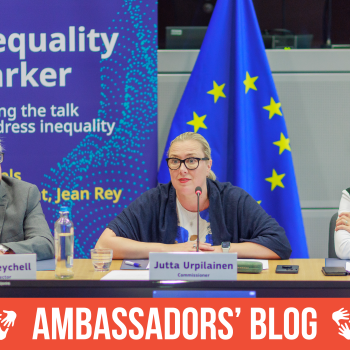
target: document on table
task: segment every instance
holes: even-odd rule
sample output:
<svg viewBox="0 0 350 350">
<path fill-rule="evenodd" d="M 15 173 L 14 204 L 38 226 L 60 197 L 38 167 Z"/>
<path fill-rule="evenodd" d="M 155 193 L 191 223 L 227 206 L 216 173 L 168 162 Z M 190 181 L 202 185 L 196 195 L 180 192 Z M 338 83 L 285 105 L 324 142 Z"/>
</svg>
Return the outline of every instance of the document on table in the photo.
<svg viewBox="0 0 350 350">
<path fill-rule="evenodd" d="M 47 259 L 49 260 L 45 260 L 37 261 L 37 271 L 54 271 L 55 269 L 55 259 Z"/>
<path fill-rule="evenodd" d="M 264 260 L 250 259 L 237 259 L 238 263 L 240 261 L 248 261 L 257 262 L 261 262 L 263 266 L 263 270 L 267 270 L 268 268 L 268 260 Z"/>
<path fill-rule="evenodd" d="M 103 277 L 102 276 L 101 280 L 114 280 L 112 281 L 119 280 L 129 280 L 127 281 L 133 280 L 137 280 L 135 281 L 142 280 L 149 280 L 149 271 L 147 270 L 113 270 Z"/>
<path fill-rule="evenodd" d="M 348 271 L 349 271 L 348 268 L 350 268 L 350 260 L 344 260 L 336 258 L 326 258 L 325 261 L 325 266 L 328 267 L 343 267 Z"/>
</svg>

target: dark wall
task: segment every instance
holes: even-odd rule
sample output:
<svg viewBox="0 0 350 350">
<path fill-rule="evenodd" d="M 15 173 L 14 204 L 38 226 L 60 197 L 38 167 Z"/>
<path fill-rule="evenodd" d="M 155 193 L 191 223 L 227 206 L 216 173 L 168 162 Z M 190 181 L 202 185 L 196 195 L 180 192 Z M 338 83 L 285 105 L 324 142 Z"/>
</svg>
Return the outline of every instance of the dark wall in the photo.
<svg viewBox="0 0 350 350">
<path fill-rule="evenodd" d="M 323 22 L 324 0 L 285 0 L 285 28 L 292 31 L 295 34 L 312 34 L 314 35 L 312 47 L 320 47 L 323 42 L 322 32 L 323 34 Z M 261 30 L 270 30 L 283 27 L 283 0 L 253 0 L 255 9 Z"/>
<path fill-rule="evenodd" d="M 158 40 L 159 48 L 165 48 L 165 26 L 208 26 L 212 12 L 215 6 L 216 0 L 158 0 L 158 29 L 159 27 Z"/>
<path fill-rule="evenodd" d="M 332 13 L 332 42 L 336 44 L 344 44 L 342 43 L 350 44 L 350 1 L 342 0 L 333 0 Z"/>
<path fill-rule="evenodd" d="M 285 5 L 285 28 L 290 30 L 296 34 L 313 34 L 314 36 L 312 47 L 321 47 L 324 41 L 324 12 L 326 0 L 283 0 L 253 0 L 253 2 L 261 30 L 270 30 L 283 27 L 283 2 Z M 159 48 L 165 48 L 165 26 L 207 26 L 209 23 L 213 7 L 217 0 L 159 0 L 158 20 L 159 22 Z M 331 38 L 333 44 L 350 44 L 350 0 L 332 0 L 332 34 Z"/>
</svg>

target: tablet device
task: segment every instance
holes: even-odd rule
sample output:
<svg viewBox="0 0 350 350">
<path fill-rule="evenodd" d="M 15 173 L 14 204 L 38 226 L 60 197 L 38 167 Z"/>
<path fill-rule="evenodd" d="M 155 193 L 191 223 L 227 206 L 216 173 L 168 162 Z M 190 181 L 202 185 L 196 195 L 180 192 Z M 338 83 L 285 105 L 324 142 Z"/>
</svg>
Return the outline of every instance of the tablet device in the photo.
<svg viewBox="0 0 350 350">
<path fill-rule="evenodd" d="M 344 267 L 322 267 L 322 271 L 325 276 L 345 276 L 348 274 Z"/>
</svg>

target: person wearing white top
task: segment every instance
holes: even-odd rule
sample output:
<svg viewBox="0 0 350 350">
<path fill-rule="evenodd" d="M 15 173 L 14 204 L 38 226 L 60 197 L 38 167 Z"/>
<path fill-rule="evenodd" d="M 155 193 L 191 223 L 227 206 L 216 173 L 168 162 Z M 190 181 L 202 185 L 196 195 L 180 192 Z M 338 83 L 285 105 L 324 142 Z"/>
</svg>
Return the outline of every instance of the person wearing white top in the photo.
<svg viewBox="0 0 350 350">
<path fill-rule="evenodd" d="M 335 251 L 338 258 L 343 259 L 350 259 L 350 188 L 342 191 L 342 195 L 339 207 L 338 216 L 336 223 L 335 233 L 334 237 Z"/>
</svg>

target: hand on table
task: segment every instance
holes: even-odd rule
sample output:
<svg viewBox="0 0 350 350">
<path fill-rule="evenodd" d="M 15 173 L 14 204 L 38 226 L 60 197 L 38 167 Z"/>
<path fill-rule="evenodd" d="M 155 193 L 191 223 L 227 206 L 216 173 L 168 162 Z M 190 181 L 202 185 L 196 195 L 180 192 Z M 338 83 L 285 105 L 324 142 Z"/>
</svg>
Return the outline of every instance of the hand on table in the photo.
<svg viewBox="0 0 350 350">
<path fill-rule="evenodd" d="M 167 245 L 169 249 L 170 252 L 196 252 L 197 241 L 187 241 L 189 242 L 175 244 Z M 204 243 L 200 242 L 199 245 L 199 251 L 214 251 L 214 247 L 212 246 L 208 243 Z"/>
<path fill-rule="evenodd" d="M 348 212 L 344 212 L 342 213 L 341 213 L 336 221 L 336 226 L 335 231 L 341 230 L 345 230 L 349 232 L 350 232 L 350 213 Z"/>
<path fill-rule="evenodd" d="M 347 324 L 343 325 L 342 324 L 340 328 L 339 329 L 339 334 L 348 340 L 350 340 L 350 330 Z"/>
<path fill-rule="evenodd" d="M 0 255 L 4 255 L 15 254 L 14 252 L 9 250 L 10 251 L 5 252 L 7 253 L 0 252 Z"/>
<path fill-rule="evenodd" d="M 332 315 L 332 319 L 336 322 L 338 326 L 340 325 L 339 320 L 348 320 L 349 318 L 349 314 L 347 310 L 344 310 L 344 308 L 339 309 L 341 310 L 335 311 Z"/>
</svg>

